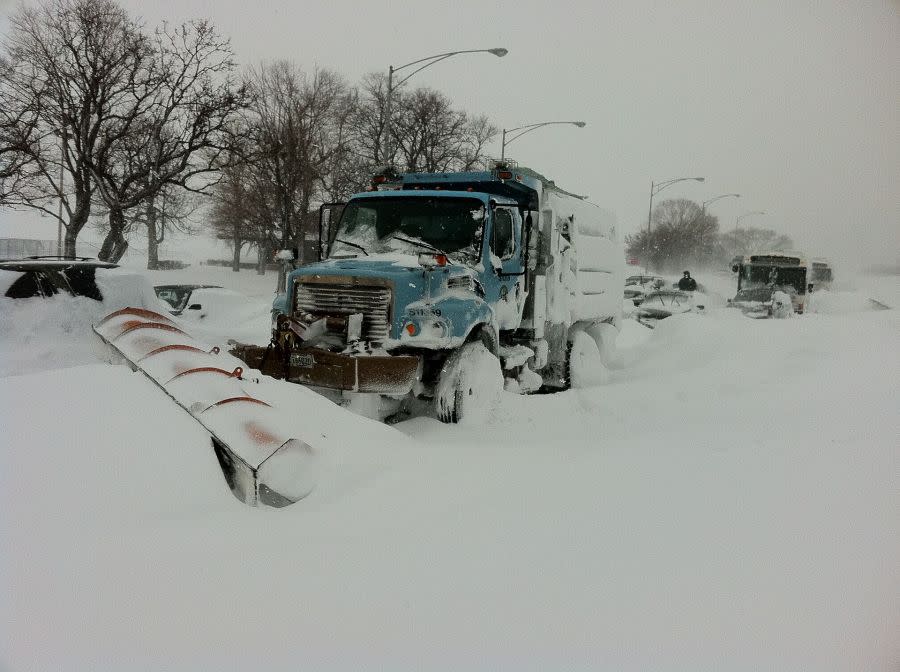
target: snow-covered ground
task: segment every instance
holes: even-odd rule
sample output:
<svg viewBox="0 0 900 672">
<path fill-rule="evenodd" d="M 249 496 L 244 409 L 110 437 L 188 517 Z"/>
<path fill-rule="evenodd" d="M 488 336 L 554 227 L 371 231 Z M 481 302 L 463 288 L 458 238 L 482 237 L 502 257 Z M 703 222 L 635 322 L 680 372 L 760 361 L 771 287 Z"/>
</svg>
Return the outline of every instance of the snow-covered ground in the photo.
<svg viewBox="0 0 900 672">
<path fill-rule="evenodd" d="M 498 415 L 481 427 L 448 426 L 422 417 L 389 427 L 349 413 L 304 388 L 272 381 L 261 381 L 258 395 L 295 410 L 295 433 L 321 451 L 321 479 L 312 496 L 283 510 L 246 508 L 229 494 L 204 431 L 139 374 L 101 362 L 81 319 L 53 322 L 45 305 L 16 309 L 16 320 L 39 319 L 45 334 L 40 339 L 0 308 L 0 403 L 3 425 L 0 455 L 0 668 L 12 670 L 335 669 L 897 670 L 900 663 L 900 362 L 900 283 L 897 278 L 862 279 L 818 299 L 818 312 L 787 320 L 749 320 L 725 307 L 669 318 L 650 331 L 627 319 L 619 339 L 622 366 L 600 387 L 530 397 L 503 393 Z M 259 303 L 240 323 L 207 322 L 208 341 L 237 329 L 265 331 L 274 278 L 201 267 L 152 275 L 153 281 L 222 284 Z M 712 296 L 728 296 L 729 277 L 716 284 L 698 276 Z M 41 349 L 54 338 L 68 338 L 66 357 Z M 873 311 L 869 296 L 896 308 Z"/>
</svg>

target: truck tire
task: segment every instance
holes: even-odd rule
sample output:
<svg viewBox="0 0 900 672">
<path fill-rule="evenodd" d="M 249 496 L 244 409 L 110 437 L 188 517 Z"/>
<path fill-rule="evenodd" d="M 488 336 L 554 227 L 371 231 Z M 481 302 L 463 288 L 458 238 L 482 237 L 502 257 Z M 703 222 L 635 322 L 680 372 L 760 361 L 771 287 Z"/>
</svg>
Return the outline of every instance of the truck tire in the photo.
<svg viewBox="0 0 900 672">
<path fill-rule="evenodd" d="M 465 344 L 449 356 L 442 367 L 439 375 L 434 398 L 437 417 L 441 422 L 454 424 L 464 421 L 478 424 L 488 419 L 496 409 L 503 387 L 503 376 L 498 358 L 492 354 L 481 341 L 473 341 Z"/>
<path fill-rule="evenodd" d="M 607 369 L 601 357 L 600 349 L 593 337 L 581 329 L 572 333 L 567 344 L 566 357 L 566 378 L 569 388 L 578 389 L 596 386 L 604 383 L 607 376 Z"/>
<path fill-rule="evenodd" d="M 586 332 L 593 338 L 597 345 L 602 363 L 609 369 L 621 368 L 616 345 L 619 329 L 612 324 L 606 323 L 600 323 L 587 328 Z"/>
</svg>

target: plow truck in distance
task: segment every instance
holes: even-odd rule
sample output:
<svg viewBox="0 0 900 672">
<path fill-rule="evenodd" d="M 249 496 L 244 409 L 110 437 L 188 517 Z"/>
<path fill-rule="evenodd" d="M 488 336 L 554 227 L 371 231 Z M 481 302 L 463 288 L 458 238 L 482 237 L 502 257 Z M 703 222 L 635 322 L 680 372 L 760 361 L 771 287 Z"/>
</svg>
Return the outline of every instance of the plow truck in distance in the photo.
<svg viewBox="0 0 900 672">
<path fill-rule="evenodd" d="M 370 191 L 354 195 L 347 203 L 323 206 L 320 218 L 320 261 L 291 270 L 273 306 L 273 338 L 268 348 L 240 345 L 232 352 L 264 373 L 293 382 L 348 393 L 369 393 L 397 399 L 430 399 L 439 420 L 452 423 L 490 408 L 503 388 L 520 393 L 560 390 L 586 383 L 614 346 L 621 316 L 624 258 L 613 214 L 557 187 L 553 182 L 526 168 L 502 165 L 485 172 L 376 174 Z"/>
</svg>

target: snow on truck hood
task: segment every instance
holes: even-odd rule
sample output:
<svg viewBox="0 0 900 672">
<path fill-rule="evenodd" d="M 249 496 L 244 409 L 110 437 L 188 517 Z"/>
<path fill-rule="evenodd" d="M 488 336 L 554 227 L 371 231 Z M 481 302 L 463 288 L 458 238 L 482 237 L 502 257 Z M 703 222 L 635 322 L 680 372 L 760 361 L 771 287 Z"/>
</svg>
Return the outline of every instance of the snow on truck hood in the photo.
<svg viewBox="0 0 900 672">
<path fill-rule="evenodd" d="M 386 277 L 396 282 L 413 277 L 421 279 L 423 273 L 426 269 L 418 263 L 418 256 L 399 253 L 386 253 L 342 259 L 330 259 L 305 266 L 291 273 L 292 278 L 314 275 L 348 275 L 366 277 Z M 446 266 L 435 269 L 436 273 L 445 273 L 451 277 L 472 274 L 472 269 L 468 266 L 452 263 Z"/>
</svg>

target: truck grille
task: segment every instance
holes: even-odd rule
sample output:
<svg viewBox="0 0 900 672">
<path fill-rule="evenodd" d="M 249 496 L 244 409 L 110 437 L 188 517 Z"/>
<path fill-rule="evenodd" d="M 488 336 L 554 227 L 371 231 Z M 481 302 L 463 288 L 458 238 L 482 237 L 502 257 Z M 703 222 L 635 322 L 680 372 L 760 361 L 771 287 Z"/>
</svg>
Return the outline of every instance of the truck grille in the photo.
<svg viewBox="0 0 900 672">
<path fill-rule="evenodd" d="M 317 315 L 348 315 L 359 313 L 363 314 L 362 335 L 366 341 L 381 343 L 390 337 L 390 320 L 392 293 L 390 287 L 347 284 L 300 283 L 297 287 L 295 309 L 299 312 L 305 312 Z"/>
</svg>

